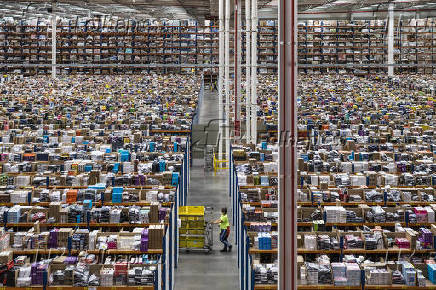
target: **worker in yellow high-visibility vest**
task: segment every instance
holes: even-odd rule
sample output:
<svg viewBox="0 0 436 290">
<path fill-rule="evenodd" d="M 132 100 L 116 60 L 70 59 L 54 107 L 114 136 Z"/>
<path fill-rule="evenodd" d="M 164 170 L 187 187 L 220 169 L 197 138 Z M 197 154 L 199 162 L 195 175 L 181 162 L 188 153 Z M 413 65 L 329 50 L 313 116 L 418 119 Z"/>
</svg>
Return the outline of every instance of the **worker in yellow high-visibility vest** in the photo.
<svg viewBox="0 0 436 290">
<path fill-rule="evenodd" d="M 231 252 L 232 248 L 232 246 L 228 240 L 227 240 L 229 236 L 230 232 L 230 226 L 227 214 L 227 208 L 222 208 L 221 211 L 221 217 L 214 222 L 214 224 L 220 224 L 220 241 L 223 243 L 224 247 L 221 251 L 222 252 Z"/>
</svg>

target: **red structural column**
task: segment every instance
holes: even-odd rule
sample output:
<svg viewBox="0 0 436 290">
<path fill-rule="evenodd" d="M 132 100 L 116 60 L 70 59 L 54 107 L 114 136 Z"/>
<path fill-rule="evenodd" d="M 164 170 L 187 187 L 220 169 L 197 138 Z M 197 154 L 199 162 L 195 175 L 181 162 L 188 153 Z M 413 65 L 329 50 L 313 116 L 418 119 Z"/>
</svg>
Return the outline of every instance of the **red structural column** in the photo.
<svg viewBox="0 0 436 290">
<path fill-rule="evenodd" d="M 279 248 L 279 290 L 292 290 L 297 289 L 297 207 L 296 201 L 297 193 L 297 154 L 296 149 L 297 135 L 297 0 L 279 0 Z"/>
</svg>

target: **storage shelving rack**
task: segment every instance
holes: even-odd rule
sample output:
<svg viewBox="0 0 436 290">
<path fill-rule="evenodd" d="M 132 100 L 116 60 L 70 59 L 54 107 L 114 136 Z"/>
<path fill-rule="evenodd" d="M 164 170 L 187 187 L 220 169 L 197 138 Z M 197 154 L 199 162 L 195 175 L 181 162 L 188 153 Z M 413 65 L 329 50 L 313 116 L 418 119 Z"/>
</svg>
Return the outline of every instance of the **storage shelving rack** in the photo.
<svg viewBox="0 0 436 290">
<path fill-rule="evenodd" d="M 257 38 L 258 46 L 258 64 L 260 67 L 258 70 L 259 73 L 267 74 L 276 73 L 278 71 L 276 67 L 267 67 L 278 63 L 278 20 L 260 20 L 259 23 L 258 40 Z M 243 47 L 243 54 L 245 54 L 245 47 Z M 245 41 L 241 42 L 246 46 L 245 45 Z M 264 67 L 261 65 L 267 65 Z"/>
<path fill-rule="evenodd" d="M 416 64 L 420 65 L 427 64 L 435 64 L 434 52 L 435 38 L 434 32 L 435 28 L 435 23 L 434 19 L 411 19 L 409 20 L 400 20 L 397 26 L 395 46 L 396 51 L 395 60 L 397 63 L 408 64 Z M 398 70 L 399 73 L 410 71 L 416 73 L 433 73 L 433 67 L 417 67 L 408 69 L 401 67 Z"/>
<path fill-rule="evenodd" d="M 197 71 L 194 65 L 209 64 L 216 67 L 205 68 L 206 75 L 205 82 L 216 80 L 218 57 L 218 28 L 214 20 L 203 26 L 195 22 L 161 22 L 122 20 L 111 22 L 103 20 L 75 21 L 59 22 L 57 26 L 57 64 L 94 64 L 93 68 L 77 67 L 66 67 L 58 70 L 67 73 L 134 73 L 146 68 L 139 65 L 162 64 L 184 64 L 184 67 L 150 67 L 146 69 L 162 72 L 188 72 Z M 298 25 L 298 52 L 300 64 L 323 64 L 323 67 L 301 67 L 300 71 L 306 73 L 317 73 L 342 72 L 362 74 L 372 74 L 387 70 L 379 67 L 349 68 L 341 68 L 336 65 L 345 64 L 382 64 L 386 62 L 387 48 L 387 24 L 385 20 L 367 20 L 341 21 L 300 21 Z M 22 21 L 17 23 L 0 23 L 0 63 L 5 64 L 14 64 L 14 67 L 1 67 L 2 72 L 18 72 L 32 74 L 38 72 L 47 73 L 51 70 L 47 67 L 29 68 L 18 66 L 21 64 L 51 64 L 51 26 L 39 19 L 34 25 Z M 394 57 L 397 64 L 411 65 L 434 64 L 435 24 L 434 19 L 420 20 L 395 20 L 395 34 Z M 259 73 L 276 73 L 278 57 L 278 20 L 260 20 L 258 36 L 258 57 Z M 398 67 L 395 72 L 431 73 L 433 68 Z M 109 64 L 134 64 L 140 66 L 131 68 L 104 67 Z M 245 41 L 242 41 L 242 63 L 245 58 Z"/>
<path fill-rule="evenodd" d="M 130 20 L 107 23 L 100 21 L 88 21 L 82 22 L 78 20 L 57 24 L 57 64 L 94 64 L 92 68 L 86 67 L 62 68 L 62 72 L 69 73 L 136 73 L 142 69 L 141 64 L 184 64 L 185 67 L 152 67 L 155 71 L 168 73 L 169 72 L 191 71 L 195 64 L 217 63 L 218 45 L 218 29 L 214 26 L 201 26 L 196 22 L 175 24 L 171 22 L 167 23 L 136 22 Z M 16 71 L 29 74 L 35 74 L 38 69 L 22 67 L 15 68 L 21 64 L 51 64 L 51 27 L 46 23 L 34 26 L 21 22 L 13 25 L 8 23 L 0 24 L 0 49 L 3 53 L 0 57 L 1 63 L 14 63 L 15 67 L 2 67 L 1 72 L 11 72 Z M 103 66 L 109 64 L 134 64 L 140 67 L 120 68 L 112 67 L 108 68 Z M 49 68 L 45 67 L 43 71 L 48 72 Z"/>
<path fill-rule="evenodd" d="M 304 72 L 318 72 L 322 73 L 339 72 L 367 73 L 380 71 L 376 68 L 365 68 L 365 70 L 352 68 L 340 68 L 335 65 L 346 64 L 362 64 L 383 63 L 386 46 L 386 31 L 385 26 L 373 21 L 307 21 L 299 23 L 299 51 L 299 64 L 317 64 L 326 66 L 311 68 L 300 68 Z"/>
<path fill-rule="evenodd" d="M 249 184 L 240 185 L 238 181 L 237 167 L 242 163 L 231 158 L 230 169 L 232 173 L 230 177 L 231 195 L 235 223 L 236 239 L 239 245 L 238 258 L 241 275 L 241 281 L 242 289 L 278 289 L 276 284 L 256 284 L 253 261 L 260 261 L 264 263 L 273 263 L 264 261 L 274 261 L 278 254 L 278 249 L 274 248 L 267 250 L 257 249 L 250 246 L 253 242 L 249 230 L 251 223 L 243 211 L 247 206 L 256 208 L 255 212 L 265 212 L 265 208 L 262 201 L 242 201 L 242 192 L 248 189 L 256 189 L 277 188 L 276 185 L 265 186 Z M 435 248 L 417 249 L 410 248 L 406 249 L 397 248 L 369 249 L 345 249 L 343 242 L 339 242 L 341 248 L 332 250 L 310 250 L 303 248 L 297 248 L 297 254 L 310 261 L 318 255 L 328 254 L 330 256 L 334 255 L 340 259 L 345 255 L 358 254 L 369 258 L 405 255 L 422 256 L 427 256 L 435 253 Z M 411 228 L 416 230 L 422 227 L 431 227 L 434 222 L 421 222 L 411 223 L 406 213 L 404 219 L 394 222 L 329 223 L 324 221 L 322 228 L 315 222 L 297 222 L 298 234 L 313 234 L 317 232 L 334 232 L 337 228 L 343 231 L 360 229 L 364 226 L 388 228 L 392 230 L 398 225 Z M 349 209 L 356 209 L 360 206 L 381 206 L 389 208 L 394 208 L 400 205 L 427 206 L 435 202 L 421 201 L 398 201 L 394 202 L 388 201 L 386 197 L 380 202 L 373 202 L 366 200 L 358 202 L 315 202 L 312 195 L 312 201 L 296 201 L 299 207 L 313 210 L 320 207 L 329 206 L 343 206 Z M 298 285 L 298 289 L 344 289 L 344 286 L 337 286 L 333 285 Z M 346 289 L 384 289 L 391 288 L 391 285 L 366 285 L 363 279 L 362 285 L 357 287 L 346 287 Z M 405 190 L 413 190 L 419 188 L 428 188 L 425 186 L 399 186 L 398 189 Z M 418 288 L 402 285 L 392 285 L 392 288 L 406 289 L 416 289 Z M 271 222 L 271 231 L 277 231 L 279 225 L 275 222 Z M 310 190 L 302 181 L 298 187 L 302 190 Z M 433 290 L 436 286 L 427 281 L 428 288 Z M 273 175 L 278 173 L 271 172 L 258 175 Z M 376 187 L 367 186 L 366 190 L 375 189 Z M 310 186 L 319 190 L 322 186 Z"/>
</svg>

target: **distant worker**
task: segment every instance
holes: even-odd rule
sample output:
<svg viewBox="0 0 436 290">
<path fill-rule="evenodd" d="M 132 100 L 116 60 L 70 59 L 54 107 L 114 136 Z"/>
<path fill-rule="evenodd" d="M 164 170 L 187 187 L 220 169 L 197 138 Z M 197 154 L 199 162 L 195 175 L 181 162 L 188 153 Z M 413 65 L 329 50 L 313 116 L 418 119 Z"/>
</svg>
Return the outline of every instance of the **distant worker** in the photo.
<svg viewBox="0 0 436 290">
<path fill-rule="evenodd" d="M 214 220 L 214 224 L 220 224 L 220 241 L 223 243 L 224 247 L 220 252 L 231 252 L 232 248 L 232 246 L 228 240 L 227 240 L 229 236 L 230 232 L 230 226 L 227 214 L 227 208 L 222 208 L 221 211 L 221 217 L 215 221 Z"/>
</svg>

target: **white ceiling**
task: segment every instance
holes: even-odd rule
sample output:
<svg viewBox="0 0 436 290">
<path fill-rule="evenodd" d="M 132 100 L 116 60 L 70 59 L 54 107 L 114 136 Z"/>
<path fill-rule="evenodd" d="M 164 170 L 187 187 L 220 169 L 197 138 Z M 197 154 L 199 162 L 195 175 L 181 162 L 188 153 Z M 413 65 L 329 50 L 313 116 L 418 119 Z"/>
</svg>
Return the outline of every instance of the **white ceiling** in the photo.
<svg viewBox="0 0 436 290">
<path fill-rule="evenodd" d="M 61 17 L 70 18 L 96 16 L 96 15 L 118 17 L 125 19 L 195 19 L 199 20 L 217 18 L 218 0 L 57 0 L 56 13 Z M 384 18 L 390 2 L 395 5 L 395 13 L 400 14 L 404 17 L 414 17 L 418 18 L 436 16 L 436 0 L 429 1 L 419 0 L 298 0 L 299 18 L 304 19 L 330 19 L 353 18 Z M 51 6 L 51 1 L 39 0 L 0 0 L 0 17 L 10 16 L 19 19 L 31 17 L 45 17 L 49 14 L 48 10 Z M 259 18 L 277 18 L 278 0 L 258 0 Z M 239 6 L 244 8 L 243 1 Z"/>
</svg>

